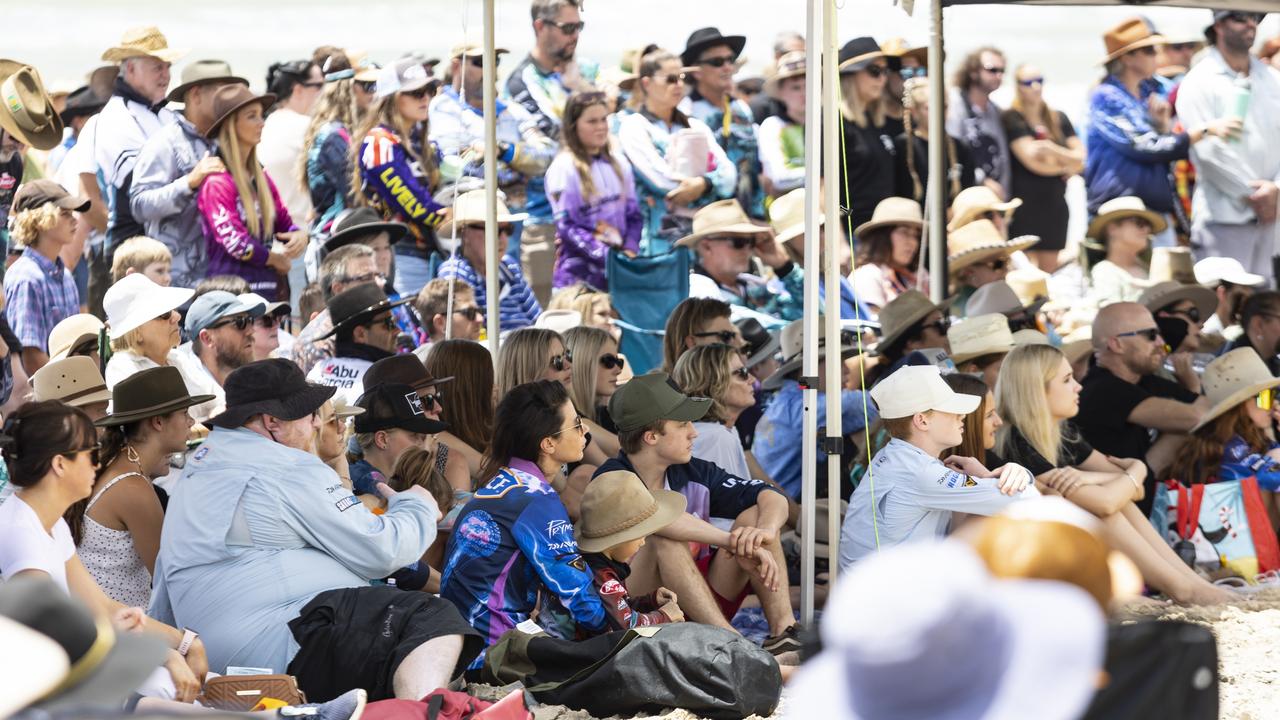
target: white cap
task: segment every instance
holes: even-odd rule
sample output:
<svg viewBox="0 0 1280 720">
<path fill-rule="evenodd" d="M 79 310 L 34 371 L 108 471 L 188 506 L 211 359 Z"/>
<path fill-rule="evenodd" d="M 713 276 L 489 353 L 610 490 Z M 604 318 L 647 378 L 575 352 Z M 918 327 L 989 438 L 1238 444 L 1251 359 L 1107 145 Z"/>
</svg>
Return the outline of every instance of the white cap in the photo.
<svg viewBox="0 0 1280 720">
<path fill-rule="evenodd" d="M 870 390 L 870 394 L 880 412 L 881 417 L 887 419 L 903 418 L 931 410 L 960 415 L 965 415 L 976 410 L 982 401 L 982 397 L 957 393 L 942 379 L 939 367 L 928 365 L 908 366 L 900 368 Z"/>
<path fill-rule="evenodd" d="M 1253 287 L 1261 286 L 1266 281 L 1263 276 L 1247 272 L 1238 260 L 1228 257 L 1207 257 L 1194 264 L 1194 272 L 1197 283 L 1206 286 L 1212 287 L 1224 281 L 1232 284 Z"/>
</svg>

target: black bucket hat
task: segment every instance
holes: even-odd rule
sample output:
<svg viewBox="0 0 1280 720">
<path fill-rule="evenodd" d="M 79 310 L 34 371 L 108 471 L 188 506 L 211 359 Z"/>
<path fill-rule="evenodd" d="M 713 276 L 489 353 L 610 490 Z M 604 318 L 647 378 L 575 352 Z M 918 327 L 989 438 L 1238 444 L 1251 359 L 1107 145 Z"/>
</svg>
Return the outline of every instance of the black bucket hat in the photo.
<svg viewBox="0 0 1280 720">
<path fill-rule="evenodd" d="M 873 60 L 886 56 L 877 42 L 872 37 L 865 36 L 849 40 L 841 49 L 838 56 L 840 74 L 848 74 L 865 69 Z"/>
<path fill-rule="evenodd" d="M 334 220 L 329 238 L 323 244 L 324 253 L 329 253 L 341 247 L 358 242 L 362 238 L 382 232 L 388 232 L 390 243 L 394 244 L 405 237 L 409 228 L 403 223 L 387 221 L 376 211 L 368 207 L 344 209 Z"/>
<path fill-rule="evenodd" d="M 253 362 L 235 370 L 227 377 L 225 384 L 226 410 L 209 421 L 216 426 L 226 428 L 238 428 L 253 415 L 266 414 L 285 420 L 296 420 L 315 412 L 336 393 L 337 388 L 308 383 L 299 366 L 288 360 L 276 358 Z"/>
<path fill-rule="evenodd" d="M 69 126 L 72 119 L 78 117 L 88 117 L 96 114 L 104 108 L 107 100 L 99 97 L 89 86 L 82 86 L 69 94 L 65 102 L 64 108 L 60 114 L 63 124 Z"/>
<path fill-rule="evenodd" d="M 719 45 L 728 45 L 736 58 L 740 55 L 745 45 L 746 40 L 745 36 L 724 36 L 716 27 L 706 27 L 694 31 L 687 39 L 685 48 L 681 54 L 681 61 L 686 66 L 694 66 L 700 54 L 707 48 Z"/>
<path fill-rule="evenodd" d="M 116 426 L 166 414 L 191 407 L 214 399 L 213 395 L 190 396 L 180 371 L 172 365 L 141 370 L 116 384 L 112 392 L 112 412 L 96 422 L 97 426 Z"/>
<path fill-rule="evenodd" d="M 422 402 L 415 389 L 409 385 L 396 383 L 385 383 L 374 386 L 361 395 L 356 404 L 365 409 L 365 413 L 355 416 L 354 423 L 356 433 L 366 433 L 393 428 L 424 434 L 436 434 L 450 427 L 447 423 L 433 419 L 426 415 Z"/>
<path fill-rule="evenodd" d="M 365 283 L 349 289 L 331 298 L 327 304 L 333 326 L 330 331 L 317 338 L 322 339 L 335 335 L 346 327 L 357 324 L 362 320 L 411 301 L 414 298 L 403 298 L 392 302 L 376 283 Z"/>
</svg>

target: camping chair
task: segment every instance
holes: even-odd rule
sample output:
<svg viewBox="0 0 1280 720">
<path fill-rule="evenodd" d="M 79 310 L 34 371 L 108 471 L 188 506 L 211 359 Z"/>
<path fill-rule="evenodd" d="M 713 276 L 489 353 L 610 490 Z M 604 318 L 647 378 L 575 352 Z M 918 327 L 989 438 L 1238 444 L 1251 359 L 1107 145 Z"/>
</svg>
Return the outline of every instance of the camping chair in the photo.
<svg viewBox="0 0 1280 720">
<path fill-rule="evenodd" d="M 613 306 L 621 319 L 616 324 L 623 330 L 621 349 L 637 375 L 662 366 L 662 339 L 666 322 L 678 304 L 689 296 L 690 255 L 685 248 L 676 248 L 672 251 L 659 255 L 630 257 L 614 251 L 610 251 L 607 262 L 607 274 Z"/>
</svg>

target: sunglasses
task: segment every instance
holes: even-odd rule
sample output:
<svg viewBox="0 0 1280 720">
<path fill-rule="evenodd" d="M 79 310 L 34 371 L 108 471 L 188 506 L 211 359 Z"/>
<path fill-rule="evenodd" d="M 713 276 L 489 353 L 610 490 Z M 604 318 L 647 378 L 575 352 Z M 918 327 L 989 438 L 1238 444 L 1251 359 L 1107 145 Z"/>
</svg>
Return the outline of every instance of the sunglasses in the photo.
<svg viewBox="0 0 1280 720">
<path fill-rule="evenodd" d="M 1183 43 L 1174 43 L 1167 46 L 1166 47 L 1174 51 L 1190 51 L 1198 48 L 1198 43 L 1192 42 L 1185 42 Z"/>
<path fill-rule="evenodd" d="M 1192 307 L 1184 310 L 1171 310 L 1166 312 L 1165 314 L 1172 315 L 1180 315 L 1184 317 L 1188 320 L 1194 323 L 1200 323 L 1202 319 L 1201 314 L 1198 307 Z"/>
<path fill-rule="evenodd" d="M 670 85 L 681 84 L 685 84 L 687 77 L 686 73 L 670 73 L 654 75 L 655 80 L 659 80 Z"/>
<path fill-rule="evenodd" d="M 454 313 L 459 314 L 467 320 L 473 322 L 482 314 L 482 309 L 475 305 L 464 308 L 455 308 Z"/>
<path fill-rule="evenodd" d="M 551 434 L 552 437 L 556 436 L 571 430 L 575 430 L 585 434 L 585 429 L 582 416 L 578 416 L 574 425 L 567 428 L 563 428 Z"/>
<path fill-rule="evenodd" d="M 99 351 L 98 341 L 95 339 L 86 341 L 76 346 L 70 351 L 69 356 L 87 356 Z"/>
<path fill-rule="evenodd" d="M 550 365 L 556 372 L 561 372 L 565 369 L 566 365 L 572 363 L 572 352 L 567 348 L 560 354 L 555 355 L 550 358 Z"/>
<path fill-rule="evenodd" d="M 1268 388 L 1263 390 L 1256 396 L 1255 401 L 1257 408 L 1265 410 L 1270 410 L 1274 408 L 1277 397 L 1275 388 Z"/>
<path fill-rule="evenodd" d="M 379 320 L 373 320 L 370 324 L 370 326 L 382 325 L 386 330 L 392 330 L 397 328 L 396 322 L 393 316 L 389 315 Z"/>
<path fill-rule="evenodd" d="M 1009 261 L 1007 258 L 998 258 L 982 264 L 986 267 L 994 271 L 999 271 L 1007 268 Z"/>
<path fill-rule="evenodd" d="M 725 330 L 726 331 L 712 331 L 693 333 L 693 337 L 714 337 L 718 339 L 720 343 L 728 345 L 734 345 L 737 340 L 737 333 Z"/>
<path fill-rule="evenodd" d="M 232 325 L 238 330 L 242 331 L 246 329 L 253 323 L 254 319 L 247 315 L 240 315 L 222 320 L 208 326 L 209 331 Z"/>
<path fill-rule="evenodd" d="M 368 94 L 372 94 L 376 92 L 377 85 L 376 81 L 357 82 L 356 85 L 364 92 Z"/>
<path fill-rule="evenodd" d="M 699 65 L 704 65 L 715 68 L 719 68 L 733 63 L 736 61 L 736 57 L 732 56 L 720 56 L 722 57 L 709 58 L 697 61 Z"/>
<path fill-rule="evenodd" d="M 585 27 L 585 22 L 571 22 L 559 23 L 549 20 L 544 20 L 545 23 L 556 28 L 566 35 L 574 35 L 579 34 Z"/>
<path fill-rule="evenodd" d="M 273 329 L 279 327 L 283 321 L 283 315 L 264 315 L 258 318 L 255 321 L 258 326 L 268 329 Z"/>
<path fill-rule="evenodd" d="M 1251 21 L 1255 24 L 1259 24 L 1264 20 L 1265 15 L 1261 13 L 1237 12 L 1228 13 L 1225 19 L 1238 23 L 1246 23 Z"/>
<path fill-rule="evenodd" d="M 162 321 L 167 322 L 171 320 L 172 315 L 173 311 L 171 310 L 156 316 L 153 320 L 158 321 Z"/>
<path fill-rule="evenodd" d="M 862 69 L 872 78 L 880 78 L 888 74 L 889 70 L 886 66 L 873 64 Z"/>
<path fill-rule="evenodd" d="M 751 376 L 749 370 L 745 367 L 740 367 L 731 371 L 730 375 L 741 380 L 749 380 Z"/>
<path fill-rule="evenodd" d="M 1006 66 L 992 66 L 984 65 L 983 70 L 994 75 L 1003 75 L 1006 71 Z"/>
<path fill-rule="evenodd" d="M 1150 342 L 1156 342 L 1160 337 L 1160 332 L 1158 328 L 1153 327 L 1145 329 L 1126 332 L 1117 334 L 1113 337 L 1119 338 L 1126 337 L 1141 337 Z"/>
<path fill-rule="evenodd" d="M 1140 48 L 1132 52 L 1148 56 L 1154 56 L 1157 54 L 1157 50 L 1153 47 L 1146 47 Z"/>
<path fill-rule="evenodd" d="M 419 394 L 419 397 L 424 407 L 428 409 L 434 406 L 443 409 L 442 401 L 445 393 L 441 390 L 437 390 L 433 393 L 423 394 Z"/>
<path fill-rule="evenodd" d="M 1018 81 L 1020 85 L 1025 87 L 1042 86 L 1044 85 L 1044 77 L 1037 77 Z"/>
<path fill-rule="evenodd" d="M 422 99 L 429 95 L 433 95 L 434 94 L 432 85 L 429 84 L 423 87 L 410 91 L 401 92 L 401 94 L 415 99 Z"/>
<path fill-rule="evenodd" d="M 510 236 L 514 231 L 514 226 L 509 224 L 502 224 L 498 226 L 498 232 L 499 236 Z M 472 224 L 465 227 L 483 232 L 486 227 L 482 224 Z"/>
<path fill-rule="evenodd" d="M 100 445 L 94 445 L 87 448 L 82 448 L 70 451 L 62 454 L 63 456 L 74 459 L 79 453 L 86 452 L 90 453 L 91 464 L 96 468 L 100 466 L 100 459 L 101 449 Z"/>
<path fill-rule="evenodd" d="M 1016 332 L 1023 329 L 1038 329 L 1036 321 L 1032 318 L 1024 317 L 1017 318 L 1009 317 L 1008 322 L 1009 328 L 1011 332 Z"/>
<path fill-rule="evenodd" d="M 707 241 L 718 242 L 729 242 L 735 250 L 740 250 L 752 247 L 755 243 L 755 237 L 735 235 L 733 236 L 712 236 L 705 238 Z"/>
<path fill-rule="evenodd" d="M 944 318 L 931 323 L 920 326 L 922 331 L 932 328 L 936 330 L 940 334 L 945 335 L 949 327 L 949 321 Z"/>
<path fill-rule="evenodd" d="M 612 354 L 604 354 L 599 359 L 599 363 L 601 367 L 607 370 L 611 370 L 615 368 L 621 369 L 625 367 L 625 358 Z"/>
<path fill-rule="evenodd" d="M 914 67 L 903 67 L 898 72 L 902 79 L 907 80 L 919 77 L 927 77 L 927 68 L 920 66 Z"/>
</svg>

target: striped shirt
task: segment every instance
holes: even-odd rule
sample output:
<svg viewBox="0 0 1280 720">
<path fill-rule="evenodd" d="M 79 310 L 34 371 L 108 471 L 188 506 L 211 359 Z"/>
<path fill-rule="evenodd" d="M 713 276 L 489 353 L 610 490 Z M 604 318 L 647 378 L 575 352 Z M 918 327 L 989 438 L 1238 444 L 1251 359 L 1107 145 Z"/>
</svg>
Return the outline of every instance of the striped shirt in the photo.
<svg viewBox="0 0 1280 720">
<path fill-rule="evenodd" d="M 499 297 L 500 331 L 504 333 L 533 325 L 542 311 L 524 276 L 519 262 L 503 254 L 499 261 Z M 477 304 L 482 308 L 487 307 L 486 282 L 475 270 L 466 258 L 459 254 L 448 259 L 441 264 L 437 273 L 438 278 L 456 278 L 466 283 L 473 289 Z"/>
<path fill-rule="evenodd" d="M 23 347 L 34 347 L 46 352 L 49 333 L 58 322 L 79 312 L 79 295 L 74 279 L 59 257 L 51 260 L 28 246 L 5 274 L 5 316 Z"/>
</svg>

